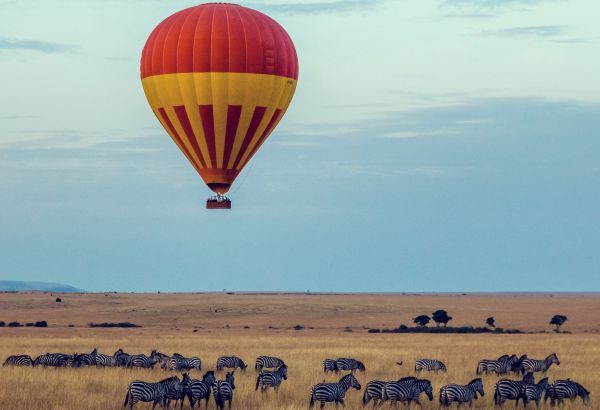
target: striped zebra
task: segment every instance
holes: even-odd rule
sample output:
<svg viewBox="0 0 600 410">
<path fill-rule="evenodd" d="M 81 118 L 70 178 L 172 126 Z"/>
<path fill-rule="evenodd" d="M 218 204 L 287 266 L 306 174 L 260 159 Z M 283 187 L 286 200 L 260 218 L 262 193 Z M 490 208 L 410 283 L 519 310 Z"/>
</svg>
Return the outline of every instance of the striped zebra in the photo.
<svg viewBox="0 0 600 410">
<path fill-rule="evenodd" d="M 147 356 L 143 354 L 132 355 L 130 359 L 130 367 L 149 368 L 153 368 L 158 361 L 158 356 L 156 351 L 152 349 L 150 356 Z"/>
<path fill-rule="evenodd" d="M 28 355 L 14 355 L 8 357 L 3 364 L 3 366 L 33 366 L 33 362 L 32 358 Z"/>
<path fill-rule="evenodd" d="M 66 367 L 72 365 L 72 357 L 68 355 L 61 353 L 46 353 L 46 354 L 38 356 L 33 362 L 32 366 L 36 366 L 40 365 L 44 367 Z"/>
<path fill-rule="evenodd" d="M 236 356 L 222 356 L 218 358 L 216 367 L 217 371 L 221 371 L 225 368 L 235 369 L 240 368 L 243 372 L 247 367 L 247 366 L 242 359 Z"/>
<path fill-rule="evenodd" d="M 361 385 L 353 374 L 349 373 L 341 378 L 338 383 L 320 383 L 312 387 L 309 405 L 309 408 L 313 408 L 316 402 L 320 402 L 320 408 L 322 409 L 327 402 L 335 402 L 337 406 L 339 404 L 344 405 L 344 398 L 347 392 L 350 388 L 354 388 L 357 390 L 361 390 Z"/>
<path fill-rule="evenodd" d="M 382 396 L 382 392 L 387 382 L 378 380 L 374 380 L 367 383 L 363 396 L 362 403 L 363 401 L 363 406 L 367 405 L 372 399 L 374 403 L 374 407 L 376 407 Z M 419 380 L 415 377 L 409 377 L 403 378 L 397 381 Z"/>
<path fill-rule="evenodd" d="M 160 403 L 164 408 L 166 403 L 166 397 L 169 387 L 173 385 L 175 381 L 179 382 L 179 379 L 175 376 L 173 376 L 155 383 L 136 380 L 128 385 L 123 407 L 129 404 L 130 410 L 138 402 L 153 402 L 153 408 Z"/>
<path fill-rule="evenodd" d="M 477 375 L 492 373 L 501 374 L 505 374 L 511 371 L 513 365 L 519 358 L 514 354 L 510 356 L 504 355 L 495 360 L 491 359 L 484 359 L 479 362 L 476 370 Z"/>
<path fill-rule="evenodd" d="M 589 404 L 590 400 L 590 392 L 580 384 L 574 381 L 569 379 L 565 380 L 558 380 L 553 384 L 547 387 L 544 399 L 545 403 L 548 398 L 550 398 L 552 407 L 556 404 L 561 405 L 564 399 L 569 399 L 572 401 L 579 397 L 582 399 L 584 404 Z"/>
<path fill-rule="evenodd" d="M 545 375 L 547 371 L 553 364 L 560 365 L 560 362 L 555 352 L 551 354 L 542 360 L 531 359 L 527 358 L 522 361 L 523 372 L 541 372 Z"/>
<path fill-rule="evenodd" d="M 472 401 L 478 398 L 478 393 L 482 398 L 484 395 L 484 387 L 481 378 L 475 378 L 466 385 L 450 384 L 443 386 L 440 390 L 439 400 L 441 405 L 448 407 L 454 402 L 460 403 L 469 403 L 469 407 L 472 405 Z"/>
<path fill-rule="evenodd" d="M 261 392 L 267 392 L 269 388 L 273 387 L 276 392 L 279 388 L 283 380 L 287 380 L 287 365 L 283 364 L 274 371 L 261 371 L 257 378 L 256 384 L 255 391 L 261 386 Z"/>
<path fill-rule="evenodd" d="M 527 372 L 524 371 L 523 365 L 523 361 L 529 357 L 525 354 L 521 356 L 512 364 L 510 371 L 518 375 L 520 374 L 523 375 Z"/>
<path fill-rule="evenodd" d="M 333 372 L 338 373 L 337 362 L 335 359 L 327 359 L 327 358 L 323 360 L 323 368 L 325 373 L 329 372 Z"/>
<path fill-rule="evenodd" d="M 180 403 L 180 409 L 184 408 L 183 407 L 183 402 L 186 396 L 186 386 L 189 384 L 190 380 L 188 373 L 183 373 L 181 382 L 178 378 L 176 378 L 167 383 L 167 389 L 164 400 L 164 404 L 168 410 L 171 401 L 174 400 L 175 402 L 174 406 L 176 407 L 178 400 Z"/>
<path fill-rule="evenodd" d="M 548 385 L 548 377 L 542 379 L 536 384 L 532 384 L 526 385 L 523 389 L 522 394 L 522 398 L 524 403 L 524 407 L 527 407 L 529 402 L 533 401 L 536 403 L 536 407 L 539 407 L 539 403 L 542 397 L 542 394 L 545 392 Z"/>
<path fill-rule="evenodd" d="M 214 375 L 214 371 L 208 371 L 203 376 L 202 380 L 192 379 L 189 380 L 186 386 L 186 393 L 192 409 L 194 408 L 197 402 L 200 408 L 200 401 L 205 399 L 205 408 L 208 408 L 208 404 L 211 394 L 211 387 L 215 382 L 216 380 Z"/>
<path fill-rule="evenodd" d="M 97 361 L 96 357 L 97 355 L 97 348 L 93 349 L 91 353 L 87 354 L 79 354 L 75 353 L 73 356 L 73 367 L 88 366 L 95 366 Z"/>
<path fill-rule="evenodd" d="M 342 371 L 347 370 L 351 371 L 353 374 L 357 370 L 364 373 L 366 369 L 363 363 L 357 360 L 350 358 L 338 358 L 336 361 L 336 367 L 338 371 Z"/>
<path fill-rule="evenodd" d="M 214 382 L 213 387 L 213 393 L 217 410 L 223 410 L 225 405 L 226 400 L 228 403 L 228 407 L 230 410 L 233 398 L 233 391 L 236 387 L 235 385 L 234 374 L 235 370 L 231 372 L 227 372 L 225 380 L 218 380 Z"/>
<path fill-rule="evenodd" d="M 517 407 L 519 401 L 522 397 L 522 392 L 526 386 L 535 383 L 533 373 L 529 372 L 520 380 L 514 380 L 502 379 L 497 382 L 495 386 L 494 399 L 494 403 L 502 407 L 506 400 L 515 400 Z"/>
<path fill-rule="evenodd" d="M 157 358 L 157 363 L 160 367 L 164 369 L 166 368 L 168 363 L 171 359 L 171 356 L 168 355 L 157 351 L 155 353 L 156 360 Z"/>
<path fill-rule="evenodd" d="M 276 369 L 280 367 L 285 364 L 283 360 L 273 356 L 260 356 L 256 358 L 255 366 L 255 370 L 260 371 L 264 369 Z"/>
<path fill-rule="evenodd" d="M 126 367 L 131 367 L 131 361 L 132 355 L 129 354 L 124 352 L 122 348 L 120 348 L 112 355 L 116 358 L 118 367 L 119 366 Z"/>
<path fill-rule="evenodd" d="M 426 379 L 414 379 L 411 377 L 398 380 L 400 381 L 385 383 L 381 396 L 381 402 L 390 400 L 392 406 L 395 406 L 397 401 L 406 402 L 410 405 L 413 401 L 421 406 L 419 398 L 421 393 L 425 392 L 431 402 L 433 399 L 433 390 L 431 382 Z"/>
<path fill-rule="evenodd" d="M 444 363 L 438 360 L 430 359 L 420 359 L 415 362 L 415 370 L 417 373 L 423 370 L 428 371 L 433 371 L 437 373 L 439 371 L 446 372 L 447 369 Z"/>
<path fill-rule="evenodd" d="M 112 356 L 104 354 L 96 354 L 96 366 L 101 367 L 114 367 L 118 366 L 118 360 L 116 356 Z"/>
<path fill-rule="evenodd" d="M 175 371 L 190 370 L 194 369 L 201 370 L 201 358 L 195 357 L 187 358 L 175 352 L 172 357 L 161 365 L 162 369 L 167 369 Z"/>
</svg>

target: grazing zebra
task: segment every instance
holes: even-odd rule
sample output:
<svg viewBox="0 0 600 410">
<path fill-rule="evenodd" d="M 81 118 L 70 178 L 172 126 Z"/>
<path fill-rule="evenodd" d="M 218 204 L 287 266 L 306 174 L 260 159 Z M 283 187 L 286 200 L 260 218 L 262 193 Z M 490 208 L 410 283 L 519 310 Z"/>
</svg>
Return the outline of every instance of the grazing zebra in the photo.
<svg viewBox="0 0 600 410">
<path fill-rule="evenodd" d="M 160 403 L 165 406 L 167 392 L 169 387 L 173 385 L 175 381 L 179 382 L 179 379 L 175 376 L 173 376 L 155 383 L 146 382 L 137 380 L 129 384 L 123 406 L 127 406 L 129 404 L 130 410 L 138 402 L 153 402 L 153 410 L 157 403 Z"/>
<path fill-rule="evenodd" d="M 426 379 L 418 379 L 411 377 L 407 377 L 395 382 L 390 382 L 385 384 L 381 395 L 381 402 L 389 400 L 394 407 L 397 401 L 406 402 L 410 405 L 413 401 L 420 405 L 419 397 L 424 391 L 431 402 L 433 399 L 433 390 L 431 382 Z"/>
<path fill-rule="evenodd" d="M 365 387 L 365 391 L 363 395 L 363 406 L 369 403 L 370 400 L 373 400 L 375 408 L 382 397 L 382 392 L 387 382 L 382 381 L 378 380 L 374 380 L 367 383 Z M 411 381 L 419 380 L 415 377 L 406 377 L 398 380 L 399 382 L 413 380 Z"/>
<path fill-rule="evenodd" d="M 418 372 L 422 371 L 422 370 L 438 372 L 439 371 L 446 372 L 447 369 L 444 363 L 438 360 L 430 359 L 420 359 L 415 362 L 415 371 Z"/>
<path fill-rule="evenodd" d="M 165 361 L 158 360 L 161 364 L 161 368 L 175 371 L 190 370 L 194 369 L 201 370 L 201 360 L 197 357 L 187 358 L 175 352 L 172 357 Z"/>
<path fill-rule="evenodd" d="M 276 357 L 270 356 L 260 356 L 256 358 L 255 366 L 255 370 L 260 371 L 264 369 L 276 369 L 280 367 L 285 364 L 284 361 Z"/>
<path fill-rule="evenodd" d="M 323 360 L 323 368 L 325 373 L 329 372 L 333 372 L 338 373 L 337 362 L 335 359 L 327 359 L 327 358 Z"/>
<path fill-rule="evenodd" d="M 119 365 L 117 357 L 104 354 L 96 354 L 96 366 L 101 367 L 115 367 Z"/>
<path fill-rule="evenodd" d="M 468 383 L 467 385 L 449 384 L 440 388 L 439 404 L 448 407 L 452 402 L 465 403 L 469 403 L 470 407 L 472 405 L 472 401 L 478 398 L 477 393 L 482 397 L 484 396 L 484 388 L 481 378 L 476 378 Z"/>
<path fill-rule="evenodd" d="M 129 367 L 152 368 L 159 361 L 158 356 L 156 351 L 152 349 L 150 356 L 147 356 L 143 354 L 131 355 Z"/>
<path fill-rule="evenodd" d="M 59 353 L 46 353 L 46 354 L 38 356 L 33 362 L 32 366 L 36 366 L 40 365 L 46 367 L 63 367 L 70 366 L 72 362 L 72 357 L 65 354 Z"/>
<path fill-rule="evenodd" d="M 235 369 L 239 367 L 242 371 L 246 369 L 247 366 L 242 359 L 236 356 L 222 356 L 218 358 L 216 367 L 217 371 L 221 371 L 225 368 Z"/>
<path fill-rule="evenodd" d="M 518 375 L 523 374 L 527 373 L 524 371 L 523 365 L 523 361 L 529 357 L 525 354 L 521 356 L 512 364 L 510 371 Z"/>
<path fill-rule="evenodd" d="M 508 373 L 512 368 L 513 364 L 518 360 L 518 357 L 514 354 L 510 356 L 504 355 L 495 360 L 483 359 L 478 364 L 477 371 L 477 375 L 492 373 L 495 373 L 499 375 Z"/>
<path fill-rule="evenodd" d="M 522 397 L 522 392 L 526 386 L 535 383 L 533 373 L 529 372 L 520 380 L 515 380 L 501 379 L 496 383 L 494 395 L 494 403 L 497 405 L 502 406 L 506 400 L 515 400 L 517 407 L 519 401 Z"/>
<path fill-rule="evenodd" d="M 523 372 L 542 372 L 545 374 L 552 364 L 560 365 L 560 362 L 555 352 L 551 354 L 542 360 L 531 359 L 527 358 L 522 361 Z"/>
<path fill-rule="evenodd" d="M 96 357 L 97 355 L 97 350 L 95 347 L 91 353 L 87 354 L 77 354 L 77 353 L 73 355 L 73 366 L 75 367 L 86 366 L 95 366 L 97 361 Z"/>
<path fill-rule="evenodd" d="M 283 380 L 287 380 L 287 365 L 283 364 L 274 371 L 261 371 L 257 378 L 256 384 L 255 391 L 258 390 L 259 386 L 261 387 L 261 392 L 266 392 L 271 387 L 278 391 L 279 387 Z"/>
<path fill-rule="evenodd" d="M 230 372 L 227 372 L 225 380 L 218 380 L 214 382 L 213 387 L 213 393 L 217 410 L 223 410 L 225 402 L 226 400 L 228 403 L 228 407 L 230 410 L 233 398 L 233 391 L 236 387 L 234 381 L 234 371 Z"/>
<path fill-rule="evenodd" d="M 522 394 L 522 398 L 524 403 L 524 407 L 527 407 L 529 402 L 535 401 L 537 407 L 539 407 L 539 403 L 542 397 L 542 394 L 545 392 L 548 385 L 548 377 L 542 379 L 536 384 L 532 384 L 526 385 L 523 389 Z"/>
<path fill-rule="evenodd" d="M 309 405 L 311 409 L 317 401 L 320 402 L 320 409 L 324 407 L 326 402 L 333 402 L 344 405 L 344 398 L 347 392 L 351 387 L 357 390 L 361 390 L 361 385 L 353 374 L 351 373 L 342 377 L 338 383 L 320 383 L 312 387 Z"/>
<path fill-rule="evenodd" d="M 8 357 L 3 364 L 3 366 L 33 366 L 33 362 L 32 358 L 28 355 L 14 355 Z"/>
<path fill-rule="evenodd" d="M 338 371 L 350 370 L 353 374 L 357 370 L 364 373 L 366 369 L 363 363 L 357 360 L 349 358 L 338 358 L 336 361 L 336 367 Z"/>
<path fill-rule="evenodd" d="M 186 393 L 192 409 L 195 407 L 196 401 L 200 408 L 200 401 L 204 399 L 205 401 L 205 408 L 208 408 L 208 404 L 211 394 L 211 387 L 215 382 L 216 380 L 214 375 L 214 371 L 209 371 L 204 374 L 203 380 L 191 379 L 187 382 L 186 389 Z"/>
<path fill-rule="evenodd" d="M 546 393 L 544 399 L 545 403 L 549 397 L 551 400 L 551 405 L 559 404 L 559 406 L 566 397 L 572 401 L 578 397 L 582 398 L 584 404 L 589 404 L 590 400 L 589 396 L 590 392 L 580 384 L 574 381 L 568 379 L 566 380 L 557 380 L 554 384 L 547 386 Z"/>
<path fill-rule="evenodd" d="M 167 383 L 167 389 L 163 403 L 168 410 L 171 399 L 175 401 L 175 407 L 180 400 L 180 409 L 182 409 L 186 391 L 186 387 L 189 383 L 190 379 L 188 373 L 183 373 L 181 382 L 178 378 L 172 380 Z"/>
<path fill-rule="evenodd" d="M 118 367 L 119 366 L 127 367 L 131 367 L 131 363 L 132 355 L 130 355 L 124 352 L 122 348 L 120 348 L 112 355 L 116 358 Z"/>
<path fill-rule="evenodd" d="M 171 357 L 163 353 L 156 351 L 155 354 L 156 360 L 157 358 L 157 363 L 160 367 L 164 369 L 166 368 L 168 363 L 171 359 Z"/>
</svg>

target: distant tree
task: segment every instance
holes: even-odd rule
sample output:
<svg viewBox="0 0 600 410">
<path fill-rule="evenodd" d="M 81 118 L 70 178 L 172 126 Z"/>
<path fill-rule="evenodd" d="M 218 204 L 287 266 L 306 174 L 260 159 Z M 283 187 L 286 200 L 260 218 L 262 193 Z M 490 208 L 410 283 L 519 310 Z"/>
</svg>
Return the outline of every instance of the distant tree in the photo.
<svg viewBox="0 0 600 410">
<path fill-rule="evenodd" d="M 428 323 L 429 323 L 431 319 L 429 316 L 425 315 L 421 315 L 414 318 L 413 321 L 416 324 L 420 327 L 426 327 Z"/>
<path fill-rule="evenodd" d="M 495 318 L 493 317 L 489 317 L 486 319 L 486 323 L 488 327 L 495 328 Z"/>
<path fill-rule="evenodd" d="M 61 303 L 62 301 L 62 299 L 57 297 L 55 300 L 56 303 Z"/>
<path fill-rule="evenodd" d="M 567 316 L 558 314 L 552 317 L 549 323 L 550 324 L 556 326 L 555 331 L 555 332 L 560 333 L 560 328 L 567 320 Z"/>
<path fill-rule="evenodd" d="M 436 323 L 438 327 L 442 323 L 443 323 L 445 328 L 447 324 L 452 318 L 453 317 L 449 316 L 445 310 L 438 310 L 432 313 L 432 318 Z"/>
</svg>

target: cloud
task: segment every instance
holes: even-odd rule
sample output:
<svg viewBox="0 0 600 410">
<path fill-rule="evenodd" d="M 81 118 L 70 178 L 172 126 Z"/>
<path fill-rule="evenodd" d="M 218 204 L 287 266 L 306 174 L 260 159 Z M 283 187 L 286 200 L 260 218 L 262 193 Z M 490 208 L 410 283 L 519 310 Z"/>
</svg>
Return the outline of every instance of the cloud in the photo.
<svg viewBox="0 0 600 410">
<path fill-rule="evenodd" d="M 3 37 L 0 37 L 0 50 L 36 51 L 49 54 L 66 53 L 73 53 L 77 52 L 77 48 L 73 45 L 27 39 L 11 39 Z"/>
<path fill-rule="evenodd" d="M 472 7 L 480 9 L 496 9 L 504 7 L 513 6 L 518 6 L 538 4 L 543 2 L 545 0 L 445 0 L 443 4 L 449 6 L 460 6 L 458 7 L 467 6 Z"/>
<path fill-rule="evenodd" d="M 333 1 L 310 3 L 269 4 L 255 4 L 252 6 L 265 11 L 276 13 L 293 14 L 309 14 L 332 13 L 349 12 L 371 10 L 383 4 L 386 0 L 338 0 Z"/>
<path fill-rule="evenodd" d="M 567 31 L 567 27 L 556 25 L 545 25 L 541 26 L 525 26 L 494 30 L 487 30 L 479 32 L 478 35 L 483 36 L 493 36 L 516 37 L 555 37 L 563 35 Z"/>
</svg>

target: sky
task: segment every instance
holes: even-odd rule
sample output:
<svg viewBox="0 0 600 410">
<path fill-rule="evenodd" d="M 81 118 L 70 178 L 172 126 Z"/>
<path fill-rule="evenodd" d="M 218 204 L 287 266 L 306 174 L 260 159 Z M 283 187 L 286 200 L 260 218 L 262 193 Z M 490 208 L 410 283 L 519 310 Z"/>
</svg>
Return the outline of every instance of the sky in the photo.
<svg viewBox="0 0 600 410">
<path fill-rule="evenodd" d="M 296 95 L 285 117 L 230 190 L 232 211 L 206 211 L 204 202 L 211 193 L 155 119 L 144 97 L 139 76 L 140 51 L 152 29 L 167 16 L 197 2 L 145 0 L 0 0 L 0 279 L 62 282 L 91 291 L 215 291 L 226 290 L 384 292 L 525 291 L 600 291 L 600 29 L 598 0 L 324 0 L 238 1 L 274 17 L 289 32 L 299 54 L 300 74 Z"/>
</svg>

